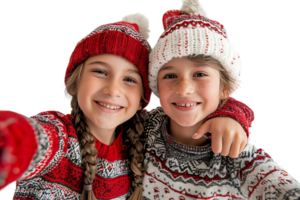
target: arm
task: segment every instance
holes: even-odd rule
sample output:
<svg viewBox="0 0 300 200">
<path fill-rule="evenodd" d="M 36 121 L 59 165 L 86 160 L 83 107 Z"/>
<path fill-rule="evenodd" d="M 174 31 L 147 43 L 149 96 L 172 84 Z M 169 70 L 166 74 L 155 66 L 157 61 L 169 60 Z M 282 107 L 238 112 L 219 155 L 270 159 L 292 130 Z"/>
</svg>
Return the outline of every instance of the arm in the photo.
<svg viewBox="0 0 300 200">
<path fill-rule="evenodd" d="M 57 112 L 49 112 L 41 113 L 31 118 L 27 118 L 19 114 L 8 111 L 0 111 L 0 117 L 0 172 L 1 170 L 0 179 L 0 189 L 3 188 L 10 183 L 18 179 L 24 180 L 45 173 L 57 163 L 61 156 L 67 149 L 67 134 L 65 123 L 62 120 Z"/>
<path fill-rule="evenodd" d="M 247 135 L 247 139 L 249 136 L 249 128 L 254 119 L 254 114 L 252 110 L 246 105 L 243 103 L 238 101 L 233 98 L 229 97 L 229 98 L 225 105 L 218 109 L 210 115 L 204 120 L 204 123 L 209 120 L 216 117 L 229 117 L 237 121 L 243 128 Z"/>
</svg>

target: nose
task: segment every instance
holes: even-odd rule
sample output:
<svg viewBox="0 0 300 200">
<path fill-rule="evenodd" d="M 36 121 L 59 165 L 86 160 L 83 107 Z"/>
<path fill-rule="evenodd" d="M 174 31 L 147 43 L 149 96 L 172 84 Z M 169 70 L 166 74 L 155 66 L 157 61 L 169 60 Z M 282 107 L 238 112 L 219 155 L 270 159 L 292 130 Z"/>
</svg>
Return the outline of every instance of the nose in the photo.
<svg viewBox="0 0 300 200">
<path fill-rule="evenodd" d="M 176 88 L 176 94 L 183 96 L 186 95 L 193 94 L 195 89 L 195 87 L 191 80 L 185 78 L 181 80 L 180 79 L 180 83 L 179 81 L 178 84 Z"/>
<path fill-rule="evenodd" d="M 120 84 L 116 81 L 110 81 L 103 89 L 103 93 L 112 97 L 121 97 L 123 93 L 121 89 L 121 88 Z"/>
</svg>

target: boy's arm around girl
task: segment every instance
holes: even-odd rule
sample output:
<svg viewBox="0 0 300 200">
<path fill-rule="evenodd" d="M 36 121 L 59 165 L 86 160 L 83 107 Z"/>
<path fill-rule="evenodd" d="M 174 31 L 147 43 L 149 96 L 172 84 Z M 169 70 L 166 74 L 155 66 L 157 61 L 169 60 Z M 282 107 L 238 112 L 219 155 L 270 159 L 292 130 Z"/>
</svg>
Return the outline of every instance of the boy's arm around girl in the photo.
<svg viewBox="0 0 300 200">
<path fill-rule="evenodd" d="M 53 111 L 39 113 L 39 114 L 29 118 L 14 112 L 8 111 L 0 111 L 0 189 L 3 188 L 10 183 L 17 180 L 24 180 L 44 174 L 56 167 L 58 162 L 60 162 L 62 157 L 68 152 L 68 140 L 72 140 L 72 138 L 77 138 L 76 132 L 72 124 L 71 115 L 65 115 L 59 112 Z M 216 111 L 206 118 L 207 124 L 210 119 L 217 117 L 230 117 L 239 122 L 248 136 L 249 132 L 248 129 L 254 119 L 254 115 L 252 110 L 244 104 L 232 98 L 229 98 L 228 102 L 221 108 Z M 206 135 L 210 138 L 210 133 Z"/>
</svg>

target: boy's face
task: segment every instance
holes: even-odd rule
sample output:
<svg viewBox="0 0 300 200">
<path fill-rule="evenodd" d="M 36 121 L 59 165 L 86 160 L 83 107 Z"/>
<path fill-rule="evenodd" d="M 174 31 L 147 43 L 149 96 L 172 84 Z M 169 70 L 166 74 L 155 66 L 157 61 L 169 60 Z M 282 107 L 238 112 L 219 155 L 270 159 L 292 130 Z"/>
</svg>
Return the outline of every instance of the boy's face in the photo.
<svg viewBox="0 0 300 200">
<path fill-rule="evenodd" d="M 174 58 L 164 65 L 161 69 L 158 75 L 158 86 L 161 106 L 165 112 L 171 119 L 181 126 L 188 127 L 195 125 L 217 109 L 220 98 L 220 75 L 218 70 L 205 63 L 200 64 L 192 61 L 186 58 Z"/>
</svg>

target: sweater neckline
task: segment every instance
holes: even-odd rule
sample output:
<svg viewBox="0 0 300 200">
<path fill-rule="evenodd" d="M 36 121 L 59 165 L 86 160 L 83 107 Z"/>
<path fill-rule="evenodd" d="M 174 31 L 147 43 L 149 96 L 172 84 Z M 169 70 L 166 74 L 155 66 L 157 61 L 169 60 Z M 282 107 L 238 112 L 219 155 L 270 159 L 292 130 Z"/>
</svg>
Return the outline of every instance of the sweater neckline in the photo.
<svg viewBox="0 0 300 200">
<path fill-rule="evenodd" d="M 120 129 L 120 131 L 115 141 L 110 145 L 102 144 L 104 143 L 100 142 L 95 136 L 95 148 L 97 149 L 98 153 L 97 158 L 104 159 L 111 162 L 118 160 L 125 159 L 127 159 L 128 156 L 127 155 L 129 145 L 125 142 L 125 145 L 123 142 L 123 127 L 121 124 Z M 68 116 L 72 125 L 72 117 L 70 113 Z M 74 131 L 76 134 L 76 130 L 73 124 L 74 130 Z M 79 143 L 81 142 L 79 141 L 78 141 Z"/>
<path fill-rule="evenodd" d="M 197 155 L 202 155 L 201 157 L 211 156 L 212 151 L 211 147 L 211 143 L 208 144 L 203 146 L 191 146 L 183 144 L 175 140 L 169 135 L 167 126 L 168 127 L 170 123 L 170 119 L 168 116 L 164 121 L 162 129 L 162 134 L 165 141 L 167 143 L 172 147 L 184 153 L 192 154 Z"/>
<path fill-rule="evenodd" d="M 106 159 L 110 160 L 114 160 L 118 158 L 124 154 L 122 154 L 123 138 L 123 128 L 121 125 L 121 129 L 120 132 L 114 142 L 110 145 L 105 144 L 100 141 L 95 137 L 95 147 L 98 151 L 98 158 Z"/>
</svg>

